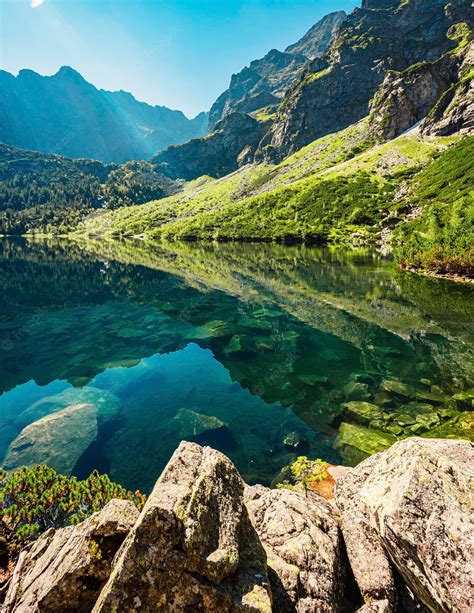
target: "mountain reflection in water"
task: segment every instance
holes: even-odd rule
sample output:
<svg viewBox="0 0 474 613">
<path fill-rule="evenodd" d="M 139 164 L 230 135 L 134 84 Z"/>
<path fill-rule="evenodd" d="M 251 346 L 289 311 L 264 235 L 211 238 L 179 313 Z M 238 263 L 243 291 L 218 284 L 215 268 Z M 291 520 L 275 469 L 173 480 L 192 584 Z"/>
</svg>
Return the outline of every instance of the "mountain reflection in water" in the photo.
<svg viewBox="0 0 474 613">
<path fill-rule="evenodd" d="M 402 436 L 450 431 L 455 436 L 468 417 L 473 366 L 473 290 L 470 286 L 403 273 L 371 252 L 341 252 L 324 249 L 262 245 L 148 245 L 138 242 L 30 242 L 4 239 L 0 243 L 0 454 L 6 468 L 45 461 L 58 470 L 83 476 L 97 467 L 128 488 L 149 490 L 180 440 L 185 439 L 211 445 L 229 454 L 247 481 L 270 483 L 289 462 L 302 453 L 334 462 L 354 463 L 379 446 Z"/>
</svg>

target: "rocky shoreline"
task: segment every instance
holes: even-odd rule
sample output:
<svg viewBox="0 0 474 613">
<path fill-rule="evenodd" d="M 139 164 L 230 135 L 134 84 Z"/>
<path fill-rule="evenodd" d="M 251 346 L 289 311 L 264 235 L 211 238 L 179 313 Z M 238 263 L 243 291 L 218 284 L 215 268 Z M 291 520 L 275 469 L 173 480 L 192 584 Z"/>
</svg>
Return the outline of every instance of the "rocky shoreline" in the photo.
<svg viewBox="0 0 474 613">
<path fill-rule="evenodd" d="M 351 611 L 376 612 L 405 611 L 466 612 L 472 609 L 472 544 L 469 526 L 471 516 L 474 449 L 470 442 L 458 440 L 408 438 L 362 462 L 355 468 L 342 471 L 336 481 L 334 500 L 327 500 L 317 493 L 246 485 L 229 459 L 218 451 L 183 441 L 164 470 L 140 515 L 130 501 L 114 500 L 81 524 L 57 530 L 51 529 L 20 554 L 1 612 L 56 611 L 183 611 L 322 612 Z"/>
</svg>

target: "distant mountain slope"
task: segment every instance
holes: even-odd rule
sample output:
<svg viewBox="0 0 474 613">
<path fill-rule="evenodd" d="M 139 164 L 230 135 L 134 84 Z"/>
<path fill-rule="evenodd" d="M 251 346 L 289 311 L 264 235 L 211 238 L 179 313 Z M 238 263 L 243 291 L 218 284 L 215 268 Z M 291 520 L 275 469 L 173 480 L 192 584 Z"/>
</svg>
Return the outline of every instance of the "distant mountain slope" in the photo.
<svg viewBox="0 0 474 613">
<path fill-rule="evenodd" d="M 85 214 L 96 209 L 112 209 L 128 205 L 139 204 L 174 193 L 180 188 L 179 184 L 157 172 L 149 162 L 132 161 L 121 165 L 115 164 L 105 165 L 99 161 L 84 159 L 70 159 L 62 156 L 35 152 L 0 144 L 0 234 L 21 234 L 31 231 L 47 231 L 54 226 L 56 232 L 65 232 L 79 222 Z"/>
<path fill-rule="evenodd" d="M 18 147 L 73 157 L 88 157 L 107 162 L 123 162 L 135 159 L 146 159 L 172 144 L 178 144 L 207 133 L 207 117 L 204 113 L 191 120 L 187 119 L 183 113 L 160 106 L 152 106 L 136 100 L 131 94 L 124 92 L 109 92 L 97 89 L 72 68 L 62 67 L 55 75 L 48 77 L 40 75 L 30 70 L 21 70 L 17 77 L 0 70 L 0 141 Z"/>
<path fill-rule="evenodd" d="M 309 61 L 323 54 L 327 49 L 333 34 L 344 20 L 346 16 L 345 11 L 330 13 L 318 22 L 298 42 L 288 47 L 284 53 L 275 49 L 268 52 L 263 58 L 252 61 L 249 66 L 242 69 L 239 73 L 232 75 L 229 88 L 221 94 L 211 108 L 209 116 L 209 125 L 212 130 L 217 122 L 232 112 L 240 112 L 249 113 L 268 106 L 278 104 L 287 89 L 298 77 Z"/>
</svg>

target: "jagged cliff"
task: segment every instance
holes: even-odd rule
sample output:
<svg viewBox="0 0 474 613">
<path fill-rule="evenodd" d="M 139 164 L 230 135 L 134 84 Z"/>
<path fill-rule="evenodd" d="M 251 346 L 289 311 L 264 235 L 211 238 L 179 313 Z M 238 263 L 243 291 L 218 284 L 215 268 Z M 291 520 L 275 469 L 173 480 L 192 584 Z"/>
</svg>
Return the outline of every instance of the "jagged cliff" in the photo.
<svg viewBox="0 0 474 613">
<path fill-rule="evenodd" d="M 316 59 L 304 74 L 290 89 L 284 97 L 273 125 L 261 145 L 259 157 L 269 159 L 281 159 L 317 138 L 350 125 L 368 114 L 370 101 L 382 83 L 388 70 L 402 71 L 419 62 L 434 62 L 445 53 L 456 48 L 459 42 L 446 34 L 453 25 L 464 22 L 472 27 L 472 10 L 470 0 L 457 0 L 451 3 L 444 0 L 434 0 L 428 3 L 421 0 L 413 0 L 409 2 L 372 0 L 363 2 L 361 8 L 353 11 L 332 41 L 327 53 L 320 59 Z"/>
<path fill-rule="evenodd" d="M 112 500 L 105 508 L 78 526 L 46 531 L 39 539 L 21 553 L 4 601 L 3 612 L 64 611 L 185 611 L 306 613 L 343 611 L 376 612 L 430 610 L 438 613 L 473 609 L 470 572 L 469 491 L 474 455 L 470 442 L 414 439 L 403 440 L 387 451 L 374 455 L 353 469 L 332 471 L 336 484 L 334 501 L 311 491 L 246 486 L 230 460 L 216 450 L 183 441 L 162 473 L 140 516 L 130 501 Z"/>
<path fill-rule="evenodd" d="M 263 58 L 252 61 L 249 66 L 231 77 L 229 88 L 221 94 L 212 106 L 209 115 L 209 125 L 212 130 L 218 121 L 233 112 L 241 112 L 250 113 L 266 107 L 278 104 L 286 91 L 292 83 L 296 81 L 309 61 L 323 54 L 327 49 L 332 37 L 346 17 L 345 11 L 338 11 L 327 15 L 319 21 L 298 41 L 289 47 L 283 52 L 274 49 L 268 52 Z"/>
</svg>

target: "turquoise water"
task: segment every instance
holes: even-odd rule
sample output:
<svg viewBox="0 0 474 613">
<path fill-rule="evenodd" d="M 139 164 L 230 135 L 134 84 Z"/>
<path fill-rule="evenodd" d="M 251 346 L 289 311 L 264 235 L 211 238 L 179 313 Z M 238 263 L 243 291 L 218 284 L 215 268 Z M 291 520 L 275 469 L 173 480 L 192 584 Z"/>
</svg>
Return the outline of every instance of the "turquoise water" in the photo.
<svg viewBox="0 0 474 613">
<path fill-rule="evenodd" d="M 375 254 L 261 245 L 178 245 L 149 248 L 139 243 L 50 243 L 3 240 L 0 244 L 0 454 L 7 469 L 44 461 L 60 471 L 84 477 L 96 467 L 129 488 L 149 491 L 181 439 L 212 445 L 230 456 L 248 482 L 272 483 L 282 468 L 302 453 L 334 462 L 352 463 L 364 456 L 372 443 L 412 434 L 430 435 L 441 427 L 456 433 L 469 415 L 469 395 L 459 396 L 473 385 L 473 287 L 403 273 Z"/>
</svg>

